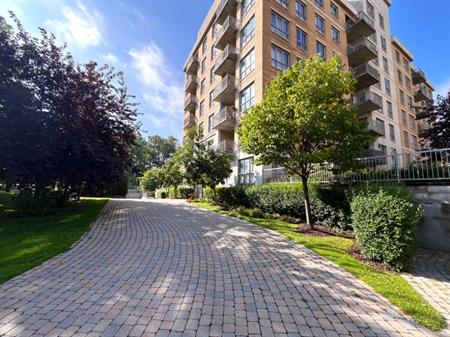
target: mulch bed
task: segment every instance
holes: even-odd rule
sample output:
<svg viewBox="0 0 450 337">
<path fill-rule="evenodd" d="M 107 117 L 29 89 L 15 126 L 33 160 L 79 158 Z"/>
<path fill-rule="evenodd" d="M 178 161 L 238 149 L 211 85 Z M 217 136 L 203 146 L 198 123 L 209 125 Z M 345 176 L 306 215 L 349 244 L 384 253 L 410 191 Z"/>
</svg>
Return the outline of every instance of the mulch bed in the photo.
<svg viewBox="0 0 450 337">
<path fill-rule="evenodd" d="M 396 271 L 389 267 L 379 262 L 371 260 L 368 259 L 363 256 L 359 248 L 356 245 L 354 246 L 348 250 L 349 253 L 357 259 L 367 265 L 381 271 L 385 271 L 392 272 L 396 273 Z"/>
<path fill-rule="evenodd" d="M 326 226 L 325 226 L 318 224 L 314 224 L 314 230 L 312 230 L 308 224 L 304 223 L 299 223 L 298 225 L 297 232 L 314 236 L 335 236 L 347 238 L 354 239 L 354 235 L 350 233 L 344 232 L 338 232 Z"/>
</svg>

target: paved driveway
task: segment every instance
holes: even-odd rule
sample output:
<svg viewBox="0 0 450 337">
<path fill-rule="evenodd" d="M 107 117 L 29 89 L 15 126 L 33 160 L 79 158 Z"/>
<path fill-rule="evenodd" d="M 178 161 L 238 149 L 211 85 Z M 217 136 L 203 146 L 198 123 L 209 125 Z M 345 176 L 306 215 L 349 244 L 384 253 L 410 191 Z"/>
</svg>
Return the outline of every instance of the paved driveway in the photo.
<svg viewBox="0 0 450 337">
<path fill-rule="evenodd" d="M 424 329 L 419 328 L 355 278 L 303 247 L 292 243 L 277 234 L 254 225 L 206 211 L 174 201 L 160 202 L 148 202 L 128 200 L 111 200 L 89 233 L 71 250 L 0 286 L 0 336 L 290 336 L 420 336 L 430 334 Z"/>
</svg>

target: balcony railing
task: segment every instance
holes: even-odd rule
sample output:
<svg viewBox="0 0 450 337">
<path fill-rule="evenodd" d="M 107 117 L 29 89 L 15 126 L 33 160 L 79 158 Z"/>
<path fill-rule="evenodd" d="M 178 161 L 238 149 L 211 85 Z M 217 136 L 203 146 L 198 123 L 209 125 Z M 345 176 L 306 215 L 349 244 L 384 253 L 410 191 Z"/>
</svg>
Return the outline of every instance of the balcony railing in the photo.
<svg viewBox="0 0 450 337">
<path fill-rule="evenodd" d="M 228 16 L 236 17 L 237 4 L 237 0 L 222 0 L 218 7 L 218 8 L 216 12 L 216 21 L 218 24 L 222 24 Z"/>
<path fill-rule="evenodd" d="M 226 106 L 213 116 L 212 121 L 212 128 L 223 131 L 233 131 L 235 126 L 235 109 L 234 107 Z"/>
<path fill-rule="evenodd" d="M 196 75 L 192 75 L 192 74 L 186 77 L 185 87 L 185 91 L 192 94 L 195 94 L 197 87 L 197 79 Z"/>
<path fill-rule="evenodd" d="M 185 129 L 190 127 L 196 125 L 196 122 L 195 115 L 191 114 L 185 118 L 183 122 L 183 126 Z"/>
<path fill-rule="evenodd" d="M 424 108 L 419 108 L 421 109 L 416 112 L 416 120 L 420 120 L 428 118 L 431 116 L 431 112 Z"/>
<path fill-rule="evenodd" d="M 190 94 L 187 94 L 185 100 L 185 109 L 186 111 L 195 112 L 195 111 L 197 104 L 196 98 L 194 95 Z"/>
<path fill-rule="evenodd" d="M 365 63 L 353 69 L 352 72 L 356 79 L 357 79 L 356 90 L 360 90 L 364 88 L 367 88 L 374 84 L 379 83 L 380 79 L 380 75 L 378 71 L 368 63 Z"/>
<path fill-rule="evenodd" d="M 232 153 L 236 151 L 237 149 L 237 148 L 234 141 L 232 140 L 221 140 L 223 141 L 219 141 L 216 145 L 215 143 L 214 148 L 218 151 L 223 152 L 227 152 Z"/>
<path fill-rule="evenodd" d="M 365 13 L 361 11 L 358 14 L 356 21 L 350 20 L 346 23 L 347 41 L 350 43 L 362 37 L 366 37 L 372 35 L 375 31 L 375 24 L 373 20 Z"/>
<path fill-rule="evenodd" d="M 385 128 L 384 124 L 378 123 L 377 120 L 370 118 L 364 120 L 367 124 L 366 130 L 375 134 L 379 136 L 385 136 L 386 132 L 385 133 Z"/>
<path fill-rule="evenodd" d="M 414 98 L 416 102 L 427 100 L 432 98 L 430 94 L 428 89 L 423 85 L 421 84 L 419 84 L 415 90 L 415 93 Z"/>
<path fill-rule="evenodd" d="M 235 101 L 236 84 L 235 80 L 235 76 L 229 74 L 224 77 L 223 77 L 221 81 L 214 90 L 215 90 L 214 97 L 215 101 L 221 102 L 222 104 L 227 105 L 233 105 Z"/>
<path fill-rule="evenodd" d="M 356 94 L 353 98 L 353 104 L 357 106 L 360 113 L 367 113 L 382 108 L 382 97 L 368 90 L 368 91 L 361 92 Z"/>
<path fill-rule="evenodd" d="M 425 73 L 420 69 L 417 68 L 417 69 L 412 68 L 412 80 L 413 84 L 417 84 L 422 83 L 426 81 Z"/>
<path fill-rule="evenodd" d="M 223 76 L 227 74 L 234 74 L 236 69 L 236 63 L 238 56 L 238 52 L 235 46 L 231 45 L 227 45 L 227 46 L 222 52 L 217 59 L 215 69 L 214 71 L 216 75 Z"/>
<path fill-rule="evenodd" d="M 190 57 L 185 66 L 185 72 L 189 74 L 196 74 L 198 70 L 199 64 L 199 60 L 196 54 Z"/>
<path fill-rule="evenodd" d="M 229 16 L 222 25 L 221 29 L 218 31 L 216 39 L 215 46 L 216 48 L 221 50 L 225 48 L 228 44 L 235 45 L 236 43 L 236 39 L 237 25 L 235 17 Z"/>
<path fill-rule="evenodd" d="M 362 38 L 348 46 L 347 52 L 350 66 L 354 67 L 361 64 L 366 63 L 371 60 L 378 56 L 377 48 L 375 44 L 366 38 Z"/>
</svg>

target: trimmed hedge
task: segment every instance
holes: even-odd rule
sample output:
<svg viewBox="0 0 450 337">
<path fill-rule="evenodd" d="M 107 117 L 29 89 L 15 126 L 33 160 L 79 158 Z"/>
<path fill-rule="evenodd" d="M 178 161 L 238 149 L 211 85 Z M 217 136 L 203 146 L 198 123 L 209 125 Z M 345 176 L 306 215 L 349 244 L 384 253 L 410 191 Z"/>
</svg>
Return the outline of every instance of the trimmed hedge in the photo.
<svg viewBox="0 0 450 337">
<path fill-rule="evenodd" d="M 217 203 L 224 207 L 229 208 L 243 207 L 261 210 L 266 213 L 272 213 L 299 219 L 305 219 L 304 201 L 302 187 L 300 183 L 270 183 L 266 184 L 228 187 L 221 187 L 217 188 Z M 316 185 L 310 184 L 310 198 L 314 220 L 326 226 L 337 228 L 343 230 L 348 229 L 349 219 L 348 213 L 349 207 L 345 192 L 336 190 L 332 188 L 322 188 Z M 204 197 L 209 200 L 212 200 L 212 192 L 205 190 Z M 339 198 L 339 202 L 334 201 L 335 198 Z"/>
<path fill-rule="evenodd" d="M 369 259 L 381 262 L 397 270 L 405 270 L 409 265 L 413 257 L 415 246 L 415 239 L 416 227 L 422 215 L 422 210 L 413 203 L 412 195 L 403 187 L 399 185 L 386 184 L 382 185 L 379 184 L 375 185 L 366 185 L 355 192 L 351 202 L 352 222 L 357 243 L 363 255 Z"/>
<path fill-rule="evenodd" d="M 165 199 L 167 197 L 167 193 L 165 189 L 157 189 L 155 192 L 155 198 L 158 199 Z"/>
</svg>

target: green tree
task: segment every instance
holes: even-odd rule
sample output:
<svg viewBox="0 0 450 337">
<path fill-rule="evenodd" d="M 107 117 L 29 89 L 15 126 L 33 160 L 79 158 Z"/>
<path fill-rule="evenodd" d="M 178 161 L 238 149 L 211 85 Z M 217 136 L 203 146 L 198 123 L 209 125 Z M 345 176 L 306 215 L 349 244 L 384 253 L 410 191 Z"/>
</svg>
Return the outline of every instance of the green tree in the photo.
<svg viewBox="0 0 450 337">
<path fill-rule="evenodd" d="M 179 157 L 176 152 L 173 157 L 164 164 L 162 168 L 163 180 L 164 185 L 167 187 L 173 186 L 175 194 L 176 196 L 178 191 L 178 187 L 183 183 L 184 178 L 181 161 L 180 162 Z"/>
<path fill-rule="evenodd" d="M 309 177 L 317 169 L 318 163 L 331 163 L 335 170 L 346 170 L 353 166 L 356 158 L 373 138 L 365 131 L 365 125 L 358 120 L 355 108 L 351 103 L 350 96 L 354 89 L 355 80 L 350 72 L 344 69 L 338 57 L 333 57 L 327 61 L 316 57 L 301 62 L 276 77 L 267 88 L 263 101 L 243 113 L 238 131 L 241 147 L 245 152 L 255 154 L 257 163 L 266 165 L 274 162 L 285 167 L 290 174 L 299 176 L 302 181 L 305 205 L 306 221 L 313 229 L 308 184 Z"/>
<path fill-rule="evenodd" d="M 431 148 L 450 148 L 450 89 L 446 97 L 438 95 L 436 103 L 431 100 L 427 101 L 425 109 L 430 115 L 428 122 L 429 122 L 430 127 L 424 130 L 421 136 L 426 139 L 430 140 Z"/>
<path fill-rule="evenodd" d="M 144 175 L 141 177 L 139 179 L 140 188 L 145 191 L 148 192 L 153 193 L 154 191 L 162 186 L 164 181 L 163 174 L 163 170 L 160 168 L 154 167 L 144 172 Z"/>
<path fill-rule="evenodd" d="M 216 189 L 217 184 L 223 184 L 227 178 L 231 175 L 232 171 L 231 166 L 232 157 L 231 153 L 219 152 L 212 149 L 208 149 L 206 153 L 206 170 L 203 175 L 203 184 L 211 188 L 214 194 L 214 199 L 217 200 Z"/>
</svg>

